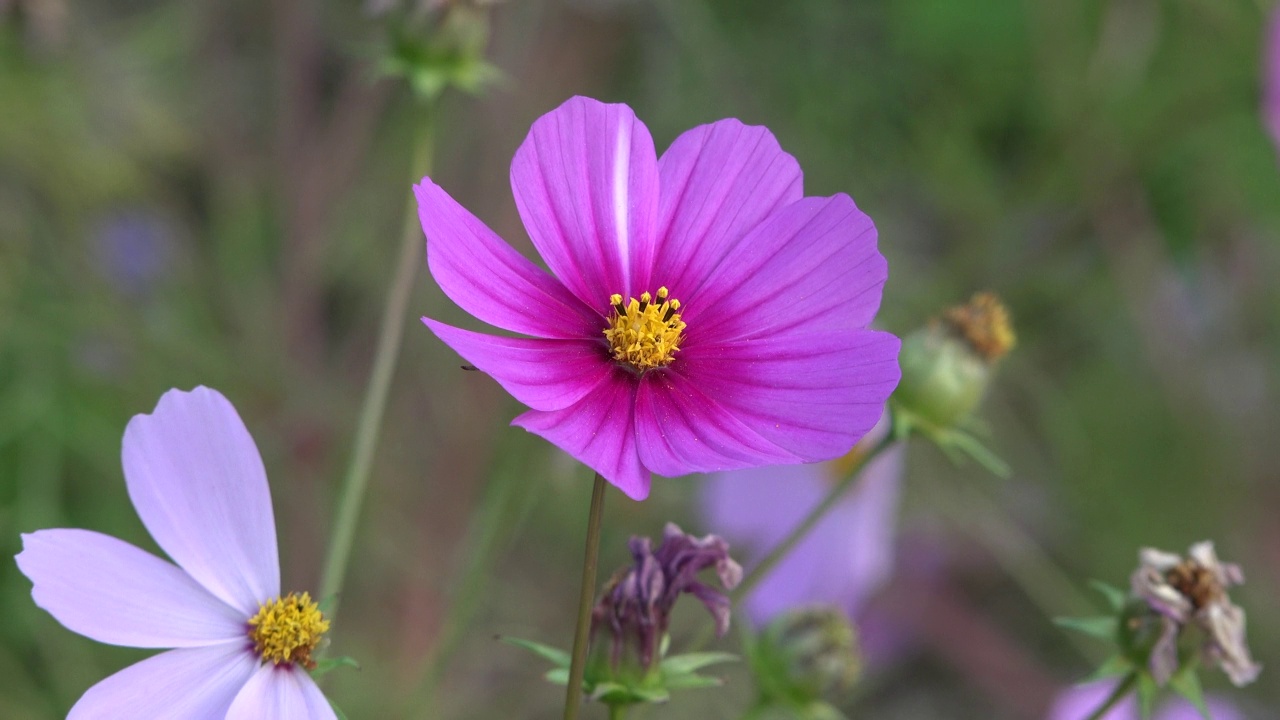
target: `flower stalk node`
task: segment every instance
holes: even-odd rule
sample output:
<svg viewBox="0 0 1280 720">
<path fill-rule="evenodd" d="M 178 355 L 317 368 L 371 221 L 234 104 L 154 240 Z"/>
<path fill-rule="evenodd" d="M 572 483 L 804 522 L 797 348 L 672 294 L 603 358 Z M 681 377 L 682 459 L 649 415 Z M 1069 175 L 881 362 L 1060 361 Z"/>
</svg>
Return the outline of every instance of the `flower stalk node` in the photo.
<svg viewBox="0 0 1280 720">
<path fill-rule="evenodd" d="M 628 366 L 641 373 L 667 366 L 672 362 L 682 340 L 686 325 L 678 312 L 681 306 L 680 300 L 670 298 L 667 287 L 659 287 L 655 297 L 646 291 L 638 299 L 633 297 L 625 305 L 620 294 L 612 294 L 609 301 L 615 311 L 604 334 L 611 347 L 613 360 Z"/>
</svg>

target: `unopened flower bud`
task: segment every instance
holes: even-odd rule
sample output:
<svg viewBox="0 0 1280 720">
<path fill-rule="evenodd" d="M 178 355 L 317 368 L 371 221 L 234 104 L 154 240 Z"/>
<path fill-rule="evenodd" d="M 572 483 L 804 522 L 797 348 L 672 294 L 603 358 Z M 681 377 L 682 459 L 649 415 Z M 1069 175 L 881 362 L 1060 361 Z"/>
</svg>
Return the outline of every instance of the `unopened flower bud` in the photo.
<svg viewBox="0 0 1280 720">
<path fill-rule="evenodd" d="M 902 375 L 899 385 L 893 396 L 893 403 L 936 428 L 951 427 L 972 413 L 984 396 L 995 364 L 1017 344 L 1008 312 L 993 293 L 977 293 L 967 304 L 950 308 L 939 318 L 904 338 L 899 359 Z"/>
<path fill-rule="evenodd" d="M 753 665 L 762 695 L 768 703 L 803 706 L 852 687 L 860 674 L 862 664 L 854 628 L 844 613 L 831 606 L 813 606 L 780 615 L 763 630 L 753 651 Z"/>
</svg>

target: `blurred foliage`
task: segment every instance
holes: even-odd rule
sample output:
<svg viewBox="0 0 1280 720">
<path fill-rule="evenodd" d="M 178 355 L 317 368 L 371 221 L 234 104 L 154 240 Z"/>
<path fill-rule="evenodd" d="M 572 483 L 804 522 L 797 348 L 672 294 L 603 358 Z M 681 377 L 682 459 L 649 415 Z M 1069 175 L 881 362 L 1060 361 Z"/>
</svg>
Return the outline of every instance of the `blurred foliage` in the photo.
<svg viewBox="0 0 1280 720">
<path fill-rule="evenodd" d="M 891 271 L 879 323 L 901 335 L 978 289 L 995 289 L 1011 306 L 1020 339 L 984 408 L 994 448 L 1015 470 L 1006 481 L 954 468 L 931 447 L 913 448 L 904 533 L 914 541 L 943 534 L 953 622 L 987 628 L 1031 658 L 1032 682 L 1012 682 L 955 633 L 923 632 L 904 659 L 870 673 L 857 712 L 870 717 L 1023 717 L 1089 668 L 980 545 L 937 525 L 941 509 L 924 480 L 979 486 L 1076 579 L 1123 580 L 1142 545 L 1177 547 L 1209 537 L 1250 576 L 1235 600 L 1249 611 L 1253 647 L 1280 648 L 1280 503 L 1277 382 L 1280 369 L 1280 165 L 1258 118 L 1263 3 L 1250 0 L 908 0 L 779 2 L 767 0 L 516 0 L 487 10 L 489 60 L 508 80 L 480 98 L 441 94 L 437 179 L 495 229 L 528 252 L 506 183 L 509 158 L 533 119 L 575 92 L 632 104 L 662 148 L 689 126 L 729 116 L 769 126 L 805 169 L 807 193 L 849 192 L 876 221 Z M 214 385 L 234 400 L 262 449 L 273 484 L 287 585 L 314 587 L 408 195 L 406 146 L 419 109 L 405 83 L 379 75 L 396 59 L 390 21 L 353 3 L 0 1 L 0 555 L 20 550 L 18 533 L 51 526 L 89 527 L 155 549 L 128 505 L 119 468 L 119 440 L 130 415 L 150 410 L 165 388 Z M 589 482 L 584 471 L 504 426 L 517 406 L 407 317 L 407 338 L 334 648 L 365 668 L 331 677 L 331 693 L 352 717 L 556 717 L 559 697 L 521 653 L 492 641 L 494 633 L 568 644 Z M 66 631 L 34 605 L 13 562 L 0 565 L 0 718 L 58 718 L 93 681 L 146 653 L 100 646 Z M 690 481 L 664 481 L 644 505 L 610 497 L 602 566 L 624 559 L 624 539 L 674 520 L 699 531 Z M 732 717 L 748 703 L 740 675 L 724 692 L 691 693 L 644 717 Z M 428 658 L 445 656 L 449 689 L 426 708 L 410 705 Z M 466 323 L 422 272 L 413 311 Z M 1280 684 L 1263 681 L 1248 691 L 1256 718 L 1280 704 Z M 451 81 L 465 85 L 493 74 L 478 64 Z M 464 572 L 478 556 L 486 572 Z"/>
</svg>

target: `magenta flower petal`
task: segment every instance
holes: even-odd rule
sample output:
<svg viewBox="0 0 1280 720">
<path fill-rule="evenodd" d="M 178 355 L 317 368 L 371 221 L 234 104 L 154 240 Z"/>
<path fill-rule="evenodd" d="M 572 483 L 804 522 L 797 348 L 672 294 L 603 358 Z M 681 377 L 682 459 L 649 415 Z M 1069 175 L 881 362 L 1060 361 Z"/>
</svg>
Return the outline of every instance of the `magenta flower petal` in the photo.
<svg viewBox="0 0 1280 720">
<path fill-rule="evenodd" d="M 171 390 L 163 395 L 152 415 L 136 415 L 127 426 L 123 443 L 123 463 L 129 494 L 142 521 L 161 548 L 206 589 L 247 616 L 253 615 L 263 600 L 280 594 L 278 555 L 271 499 L 263 464 L 253 441 L 235 409 L 220 393 L 201 386 L 190 392 Z"/>
<path fill-rule="evenodd" d="M 896 359 L 900 340 L 886 332 L 848 331 L 779 336 L 692 347 L 682 350 L 680 372 L 763 436 L 807 461 L 828 460 L 846 452 L 879 421 L 885 401 L 901 377 Z"/>
<path fill-rule="evenodd" d="M 23 535 L 23 550 L 16 558 L 20 570 L 34 583 L 32 594 L 35 602 L 70 630 L 104 643 L 143 648 L 165 648 L 204 646 L 244 639 L 246 632 L 245 617 L 212 594 L 176 566 L 123 541 L 96 532 L 74 529 L 51 529 Z"/>
<path fill-rule="evenodd" d="M 876 231 L 870 219 L 844 194 L 828 198 L 805 198 L 770 216 L 727 254 L 714 277 L 697 296 L 685 300 L 684 320 L 692 329 L 688 345 L 807 331 L 866 328 L 877 312 L 888 267 L 876 248 Z"/>
<path fill-rule="evenodd" d="M 696 387 L 694 383 L 675 372 L 647 374 L 640 382 L 636 398 L 636 433 L 641 461 L 650 471 L 669 476 L 755 466 L 762 462 L 781 463 L 803 462 L 801 458 L 765 438 Z"/>
<path fill-rule="evenodd" d="M 599 473 L 632 499 L 641 500 L 648 496 L 651 473 L 640 463 L 634 429 L 635 381 L 628 372 L 614 368 L 611 378 L 572 407 L 549 412 L 531 410 L 517 417 L 512 423 L 548 440 Z"/>
<path fill-rule="evenodd" d="M 316 684 L 307 673 L 296 668 L 263 664 L 249 678 L 225 715 L 226 720 L 336 720 L 336 714 Z"/>
<path fill-rule="evenodd" d="M 256 667 L 257 659 L 242 641 L 214 646 L 171 650 L 134 664 L 102 680 L 87 691 L 69 712 L 68 720 L 99 720 L 119 718 L 168 718 L 188 720 L 220 720 L 224 718 L 234 699 Z"/>
<path fill-rule="evenodd" d="M 576 96 L 536 121 L 512 161 L 511 182 L 518 210 L 535 246 L 554 275 L 584 303 L 602 313 L 608 312 L 610 294 L 619 293 L 625 298 L 646 291 L 653 262 L 658 193 L 657 161 L 651 135 L 627 105 L 607 104 Z"/>
<path fill-rule="evenodd" d="M 568 339 L 600 332 L 601 317 L 577 299 L 559 282 L 521 255 L 429 179 L 425 178 L 415 189 L 421 223 L 427 238 L 427 255 L 430 271 L 448 297 L 472 315 L 496 327 L 540 337 Z"/>
<path fill-rule="evenodd" d="M 765 127 L 749 126 L 731 119 L 693 128 L 679 136 L 658 161 L 661 195 L 658 225 L 660 244 L 654 276 L 671 289 L 676 298 L 694 299 L 730 250 L 772 213 L 802 198 L 803 177 L 797 161 L 782 150 L 774 136 Z"/>
<path fill-rule="evenodd" d="M 468 331 L 424 318 L 423 322 L 443 341 L 479 370 L 491 376 L 516 399 L 534 409 L 548 411 L 563 409 L 576 403 L 614 374 L 615 370 L 610 362 L 602 362 L 605 351 L 600 342 L 581 340 L 562 340 L 501 337 Z"/>
</svg>

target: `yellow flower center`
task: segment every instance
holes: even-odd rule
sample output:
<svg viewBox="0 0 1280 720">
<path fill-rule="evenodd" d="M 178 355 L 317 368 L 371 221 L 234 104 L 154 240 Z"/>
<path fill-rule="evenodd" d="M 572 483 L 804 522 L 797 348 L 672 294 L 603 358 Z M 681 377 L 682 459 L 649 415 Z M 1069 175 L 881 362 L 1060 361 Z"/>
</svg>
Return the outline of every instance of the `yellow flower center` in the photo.
<svg viewBox="0 0 1280 720">
<path fill-rule="evenodd" d="M 297 663 L 309 669 L 316 667 L 311 655 L 331 625 L 306 592 L 300 594 L 295 593 L 263 603 L 256 614 L 248 622 L 255 652 L 265 661 L 270 661 L 277 665 L 284 663 Z"/>
<path fill-rule="evenodd" d="M 628 365 L 642 373 L 649 370 L 664 367 L 672 362 L 682 340 L 686 325 L 679 314 L 680 302 L 675 299 L 669 299 L 667 287 L 659 287 L 655 299 L 647 292 L 642 293 L 639 299 L 632 298 L 624 306 L 621 294 L 614 294 L 610 298 L 614 313 L 604 334 L 610 344 L 614 360 Z"/>
<path fill-rule="evenodd" d="M 943 315 L 944 321 L 972 347 L 977 353 L 989 363 L 994 363 L 1008 353 L 1017 343 L 1008 311 L 995 294 L 988 292 L 974 294 L 968 304 L 949 308 Z"/>
</svg>

